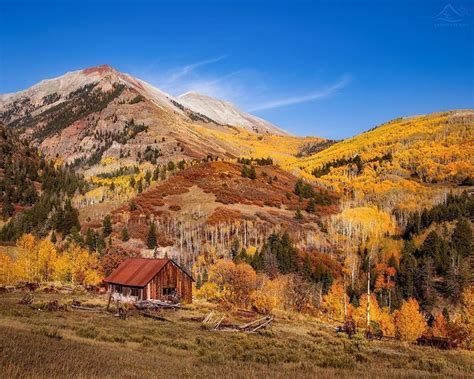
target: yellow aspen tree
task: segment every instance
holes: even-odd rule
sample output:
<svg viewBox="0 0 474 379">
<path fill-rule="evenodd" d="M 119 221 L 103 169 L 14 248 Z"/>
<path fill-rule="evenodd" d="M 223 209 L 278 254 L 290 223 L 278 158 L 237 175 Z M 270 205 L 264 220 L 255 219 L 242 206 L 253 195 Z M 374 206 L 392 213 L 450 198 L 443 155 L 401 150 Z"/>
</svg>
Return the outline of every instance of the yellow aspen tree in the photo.
<svg viewBox="0 0 474 379">
<path fill-rule="evenodd" d="M 327 313 L 330 317 L 338 321 L 344 321 L 344 285 L 340 283 L 333 283 L 330 288 L 327 294 L 323 296 L 322 304 L 323 308 Z"/>
<path fill-rule="evenodd" d="M 14 269 L 14 263 L 10 256 L 8 254 L 4 253 L 0 253 L 0 284 L 5 285 L 13 283 L 15 281 L 16 277 Z"/>
<path fill-rule="evenodd" d="M 48 282 L 52 279 L 57 258 L 57 251 L 55 245 L 48 239 L 44 239 L 39 243 L 38 250 L 38 261 L 40 280 L 44 282 Z"/>
<path fill-rule="evenodd" d="M 425 331 L 427 327 L 427 323 L 420 310 L 418 302 L 414 298 L 410 298 L 406 301 L 403 301 L 401 308 L 395 314 L 395 323 L 397 336 L 402 340 L 407 341 L 416 341 Z"/>
<path fill-rule="evenodd" d="M 370 300 L 369 315 L 367 315 L 368 303 L 367 299 L 368 297 L 366 293 L 361 295 L 359 302 L 359 306 L 355 309 L 353 313 L 353 317 L 355 322 L 358 327 L 367 327 L 367 320 L 369 320 L 369 325 L 371 321 L 379 322 L 380 318 L 380 308 L 376 297 L 374 293 L 370 293 Z"/>
<path fill-rule="evenodd" d="M 396 332 L 393 315 L 390 313 L 388 308 L 384 307 L 380 312 L 379 321 L 380 329 L 382 332 L 384 336 L 395 336 L 395 332 Z"/>
<path fill-rule="evenodd" d="M 38 260 L 38 255 L 37 242 L 35 237 L 31 234 L 23 234 L 18 240 L 16 244 L 17 248 L 16 260 L 15 269 L 16 274 L 20 280 L 34 281 L 39 279 Z"/>
</svg>

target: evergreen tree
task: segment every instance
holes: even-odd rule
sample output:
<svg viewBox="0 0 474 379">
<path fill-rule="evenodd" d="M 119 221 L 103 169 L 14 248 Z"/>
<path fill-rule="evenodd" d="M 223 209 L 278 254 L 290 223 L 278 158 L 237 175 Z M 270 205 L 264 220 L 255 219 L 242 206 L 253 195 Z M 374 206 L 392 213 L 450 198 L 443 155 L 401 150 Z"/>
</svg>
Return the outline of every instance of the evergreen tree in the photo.
<svg viewBox="0 0 474 379">
<path fill-rule="evenodd" d="M 411 298 L 415 296 L 415 288 L 414 288 L 416 279 L 417 263 L 415 256 L 416 248 L 412 241 L 406 241 L 403 249 L 402 254 L 400 261 L 399 273 L 398 277 L 399 282 L 399 286 L 405 298 Z"/>
<path fill-rule="evenodd" d="M 11 201 L 10 193 L 6 192 L 3 198 L 2 211 L 2 215 L 4 219 L 7 219 L 13 215 L 14 211 L 14 207 Z"/>
<path fill-rule="evenodd" d="M 141 178 L 137 183 L 137 193 L 140 194 L 143 192 L 143 183 Z"/>
<path fill-rule="evenodd" d="M 156 227 L 154 222 L 152 222 L 149 229 L 147 239 L 147 246 L 149 249 L 153 249 L 157 247 L 157 240 L 156 231 Z"/>
<path fill-rule="evenodd" d="M 424 257 L 418 269 L 417 274 L 417 281 L 415 285 L 416 292 L 424 307 L 429 309 L 435 302 L 435 292 L 434 281 L 435 269 L 432 257 Z"/>
<path fill-rule="evenodd" d="M 204 270 L 203 274 L 202 275 L 202 284 L 206 283 L 208 280 L 208 275 L 207 270 Z"/>
<path fill-rule="evenodd" d="M 109 237 L 112 232 L 112 226 L 111 219 L 110 215 L 106 215 L 103 220 L 103 225 L 102 223 L 103 229 L 104 230 L 102 230 L 104 238 Z"/>
<path fill-rule="evenodd" d="M 468 257 L 473 253 L 472 236 L 472 231 L 469 222 L 464 218 L 457 219 L 458 220 L 452 236 L 452 244 L 454 249 L 458 252 L 461 257 Z"/>
<path fill-rule="evenodd" d="M 424 241 L 420 248 L 419 253 L 419 258 L 425 258 L 429 257 L 432 258 L 436 272 L 443 274 L 447 272 L 450 263 L 449 256 L 448 246 L 445 240 L 438 235 L 435 231 L 431 231 L 427 236 Z"/>
<path fill-rule="evenodd" d="M 97 246 L 96 245 L 96 238 L 95 233 L 92 228 L 88 228 L 86 234 L 86 238 L 85 243 L 89 250 L 91 251 L 95 251 Z"/>
<path fill-rule="evenodd" d="M 125 242 L 129 240 L 129 235 L 127 227 L 125 227 L 122 229 L 121 236 L 121 240 Z"/>
<path fill-rule="evenodd" d="M 202 284 L 201 276 L 202 275 L 198 274 L 196 280 L 196 288 L 199 289 L 201 288 Z"/>
<path fill-rule="evenodd" d="M 309 213 L 314 213 L 316 210 L 316 202 L 314 198 L 311 198 L 308 203 L 305 210 Z"/>
<path fill-rule="evenodd" d="M 250 264 L 251 260 L 249 255 L 247 253 L 246 249 L 243 247 L 242 247 L 238 256 L 238 257 L 237 261 L 241 263 L 246 263 Z"/>
<path fill-rule="evenodd" d="M 248 175 L 248 176 L 251 180 L 255 180 L 257 176 L 256 171 L 254 166 L 252 165 L 250 168 Z"/>
</svg>

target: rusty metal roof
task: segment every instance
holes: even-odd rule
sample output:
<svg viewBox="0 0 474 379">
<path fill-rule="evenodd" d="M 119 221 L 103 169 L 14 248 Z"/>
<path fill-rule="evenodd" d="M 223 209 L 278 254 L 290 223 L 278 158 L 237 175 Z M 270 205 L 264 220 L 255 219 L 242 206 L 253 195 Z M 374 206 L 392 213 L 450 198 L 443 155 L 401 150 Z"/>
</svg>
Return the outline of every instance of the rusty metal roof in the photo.
<svg viewBox="0 0 474 379">
<path fill-rule="evenodd" d="M 105 282 L 110 283 L 134 287 L 145 287 L 161 270 L 168 262 L 172 261 L 171 259 L 155 258 L 129 258 L 122 262 L 109 276 L 104 279 Z"/>
</svg>

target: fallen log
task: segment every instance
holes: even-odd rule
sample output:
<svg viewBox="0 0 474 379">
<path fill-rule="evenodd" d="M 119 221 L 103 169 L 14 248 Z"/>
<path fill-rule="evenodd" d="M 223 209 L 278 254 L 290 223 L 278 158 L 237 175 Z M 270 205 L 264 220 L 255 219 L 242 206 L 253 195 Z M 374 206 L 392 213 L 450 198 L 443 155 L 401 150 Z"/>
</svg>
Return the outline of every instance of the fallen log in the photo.
<svg viewBox="0 0 474 379">
<path fill-rule="evenodd" d="M 141 300 L 143 301 L 138 301 L 134 303 L 134 306 L 138 309 L 177 309 L 181 308 L 181 307 L 180 303 L 174 303 L 165 301 L 157 300 Z"/>
<path fill-rule="evenodd" d="M 264 317 L 263 317 L 248 323 L 241 325 L 236 325 L 223 322 L 224 316 L 219 319 L 212 330 L 217 331 L 229 331 L 238 332 L 253 333 L 265 328 L 269 326 L 274 320 L 274 316 L 269 315 Z M 205 318 L 208 319 L 207 323 L 211 323 L 209 317 Z"/>
<path fill-rule="evenodd" d="M 170 322 L 172 323 L 173 321 L 166 318 L 162 316 L 158 315 L 151 314 L 146 312 L 140 312 L 141 315 L 147 318 L 150 318 L 154 320 Z"/>
<path fill-rule="evenodd" d="M 75 304 L 71 305 L 71 309 L 72 309 L 80 311 L 94 312 L 99 313 L 103 312 L 103 310 L 99 308 L 87 307 L 79 305 L 73 305 Z"/>
</svg>

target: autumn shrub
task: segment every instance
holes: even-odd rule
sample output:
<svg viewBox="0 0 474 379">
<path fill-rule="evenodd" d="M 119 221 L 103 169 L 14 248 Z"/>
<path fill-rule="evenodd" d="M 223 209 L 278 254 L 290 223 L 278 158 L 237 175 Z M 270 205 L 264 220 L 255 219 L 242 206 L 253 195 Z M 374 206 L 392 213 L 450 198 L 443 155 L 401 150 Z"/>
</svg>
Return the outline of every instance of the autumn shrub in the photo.
<svg viewBox="0 0 474 379">
<path fill-rule="evenodd" d="M 268 314 L 276 307 L 277 303 L 277 298 L 268 293 L 263 290 L 259 290 L 253 292 L 250 297 L 252 309 L 259 313 L 264 314 Z"/>
<path fill-rule="evenodd" d="M 209 282 L 216 284 L 217 288 L 218 288 L 219 298 L 226 302 L 240 306 L 247 306 L 249 302 L 251 293 L 255 290 L 257 277 L 254 269 L 249 265 L 245 263 L 236 264 L 232 261 L 220 260 L 213 265 L 211 267 L 209 271 Z"/>
<path fill-rule="evenodd" d="M 403 301 L 401 308 L 395 312 L 395 324 L 397 337 L 405 341 L 416 341 L 425 331 L 427 326 L 426 321 L 420 311 L 419 303 L 414 298 L 409 298 L 407 301 Z"/>
<path fill-rule="evenodd" d="M 219 293 L 219 289 L 216 283 L 207 281 L 209 282 L 204 283 L 200 288 L 195 291 L 195 294 L 196 298 L 211 301 L 215 301 L 219 300 L 220 296 Z"/>
</svg>

